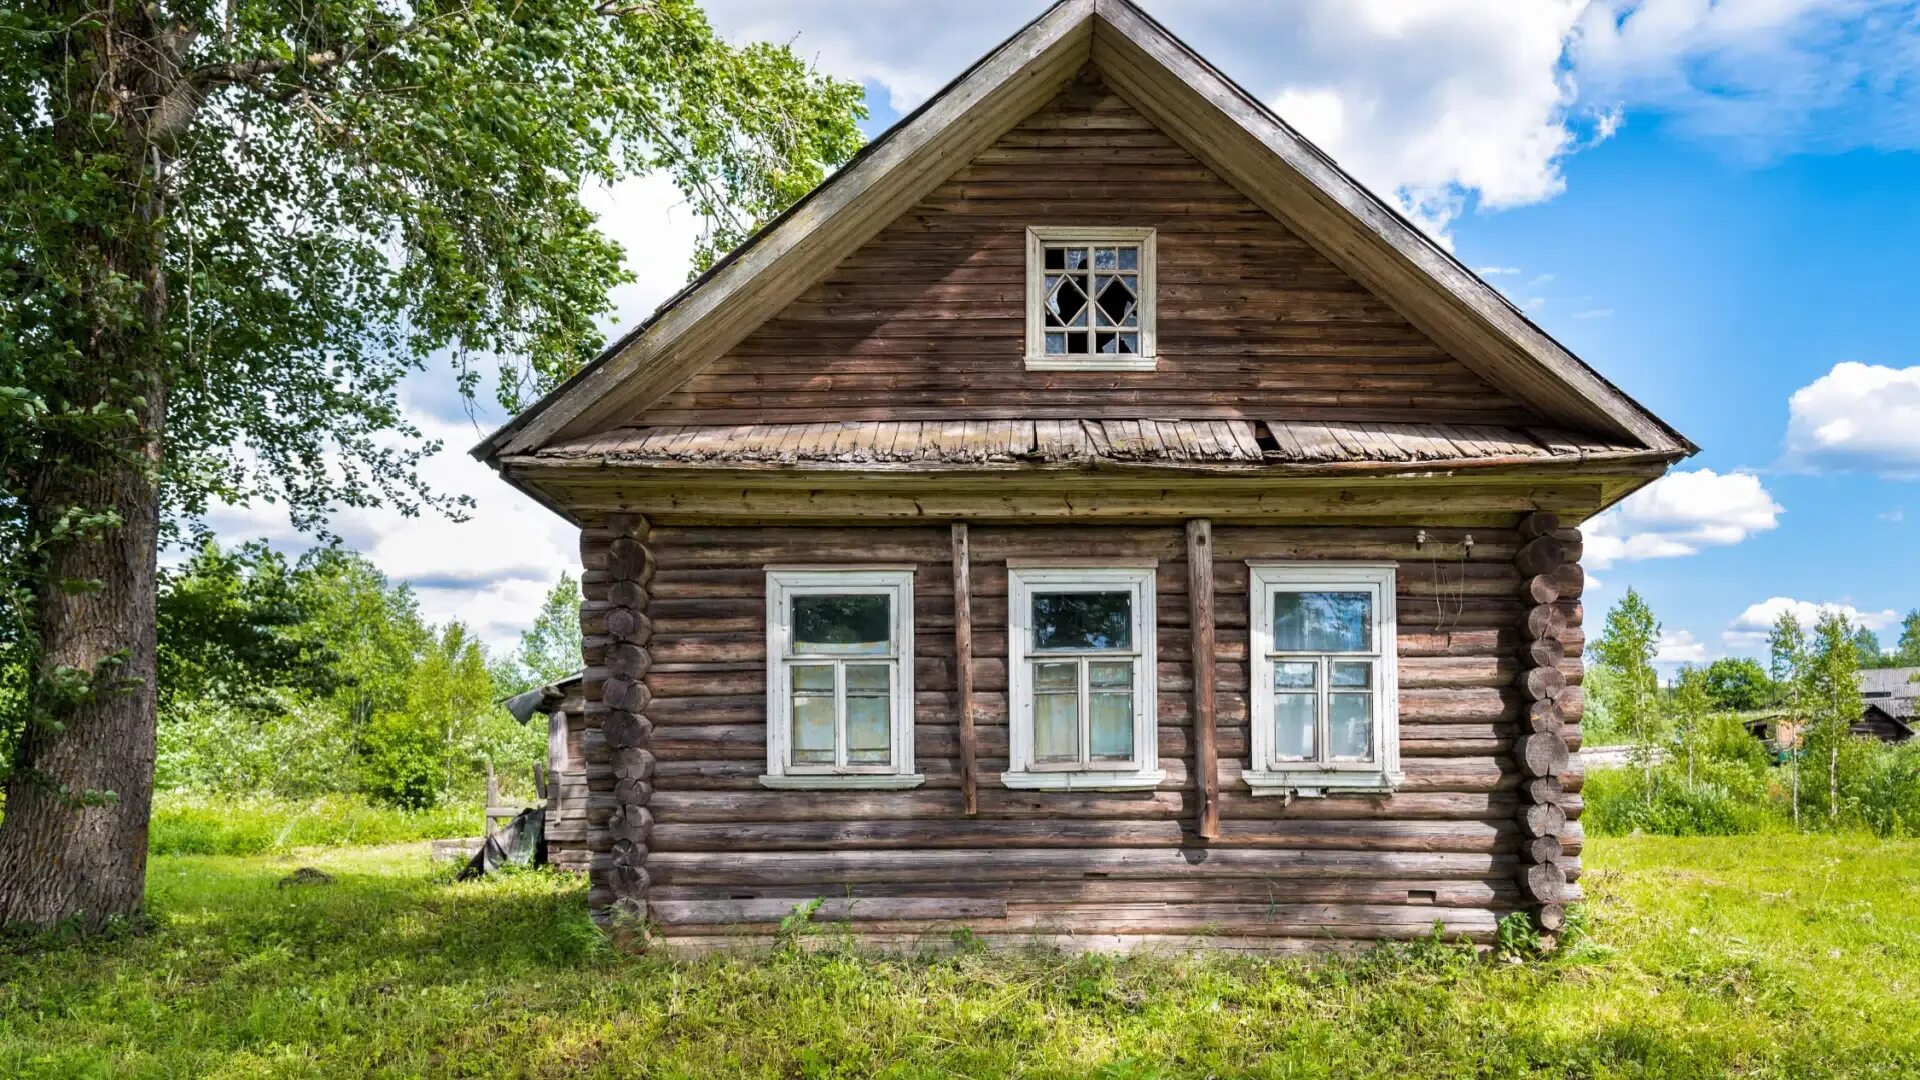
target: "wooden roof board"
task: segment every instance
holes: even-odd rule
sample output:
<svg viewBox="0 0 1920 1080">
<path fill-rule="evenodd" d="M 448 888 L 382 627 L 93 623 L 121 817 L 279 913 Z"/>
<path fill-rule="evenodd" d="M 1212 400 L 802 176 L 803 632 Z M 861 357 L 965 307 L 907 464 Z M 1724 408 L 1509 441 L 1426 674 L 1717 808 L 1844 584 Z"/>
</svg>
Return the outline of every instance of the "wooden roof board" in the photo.
<svg viewBox="0 0 1920 1080">
<path fill-rule="evenodd" d="M 574 437 L 661 396 L 774 314 L 866 239 L 1044 102 L 1088 62 L 1142 112 L 1490 381 L 1557 421 L 1603 431 L 1679 458 L 1694 447 L 1579 361 L 1385 203 L 1371 194 L 1267 109 L 1127 0 L 1061 0 L 898 124 L 794 207 L 752 237 L 583 371 L 475 448 L 483 460 L 524 455 Z"/>
<path fill-rule="evenodd" d="M 883 421 L 700 427 L 627 428 L 555 445 L 536 457 L 556 461 L 815 465 L 926 462 L 940 464 L 1052 465 L 1104 461 L 1141 464 L 1315 465 L 1360 462 L 1421 464 L 1526 458 L 1580 462 L 1595 457 L 1645 456 L 1645 450 L 1624 444 L 1558 442 L 1546 447 L 1522 430 L 1469 425 L 1338 424 L 1303 421 L 1264 421 L 1275 448 L 1262 449 L 1249 421 L 996 419 L 897 423 Z"/>
</svg>

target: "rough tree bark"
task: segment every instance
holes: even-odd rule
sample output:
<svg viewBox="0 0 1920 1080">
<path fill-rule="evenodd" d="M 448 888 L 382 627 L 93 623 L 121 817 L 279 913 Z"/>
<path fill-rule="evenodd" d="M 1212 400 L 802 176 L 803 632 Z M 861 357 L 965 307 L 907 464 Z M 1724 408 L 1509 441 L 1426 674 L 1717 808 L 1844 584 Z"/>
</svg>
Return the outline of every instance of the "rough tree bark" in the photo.
<svg viewBox="0 0 1920 1080">
<path fill-rule="evenodd" d="M 46 927 L 71 923 L 92 930 L 141 913 L 156 737 L 157 561 L 160 503 L 157 482 L 165 409 L 163 341 L 168 304 L 163 241 L 165 155 L 153 140 L 170 92 L 179 83 L 181 39 L 160 24 L 154 7 L 128 4 L 106 16 L 68 75 L 67 99 L 113 117 L 129 213 L 125 222 L 102 222 L 86 235 L 73 259 L 104 295 L 75 298 L 92 319 L 77 346 L 87 362 L 77 365 L 68 390 L 74 402 L 127 403 L 133 423 L 105 439 L 51 432 L 27 481 L 29 536 L 45 537 L 69 509 L 117 514 L 119 525 L 52 541 L 42 551 L 33 624 L 38 642 L 28 699 L 29 722 L 17 749 L 0 828 L 0 926 Z M 100 137 L 83 106 L 55 124 L 62 145 L 97 146 Z M 93 685 L 76 703 L 62 700 L 54 687 L 64 671 L 91 673 Z M 138 288 L 137 317 L 128 321 L 116 298 L 127 282 Z"/>
</svg>

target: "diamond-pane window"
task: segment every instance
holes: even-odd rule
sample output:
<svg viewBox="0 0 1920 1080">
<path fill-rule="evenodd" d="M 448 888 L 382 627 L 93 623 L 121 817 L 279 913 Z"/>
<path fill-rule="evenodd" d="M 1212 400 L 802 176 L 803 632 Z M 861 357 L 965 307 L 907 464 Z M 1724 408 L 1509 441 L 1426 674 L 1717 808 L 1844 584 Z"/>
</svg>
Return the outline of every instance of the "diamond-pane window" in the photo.
<svg viewBox="0 0 1920 1080">
<path fill-rule="evenodd" d="M 1151 229 L 1031 229 L 1029 247 L 1030 299 L 1028 349 L 1028 366 L 1138 369 L 1152 367 L 1153 347 L 1152 301 L 1154 234 Z"/>
</svg>

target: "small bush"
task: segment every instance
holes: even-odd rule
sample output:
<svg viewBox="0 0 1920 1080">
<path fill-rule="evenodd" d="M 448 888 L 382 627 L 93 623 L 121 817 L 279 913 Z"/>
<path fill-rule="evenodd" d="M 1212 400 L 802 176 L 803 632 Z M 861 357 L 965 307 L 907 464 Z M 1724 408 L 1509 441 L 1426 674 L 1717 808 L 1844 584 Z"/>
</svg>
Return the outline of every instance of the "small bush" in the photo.
<svg viewBox="0 0 1920 1080">
<path fill-rule="evenodd" d="M 243 855 L 278 853 L 305 847 L 384 844 L 479 834 L 482 828 L 478 806 L 441 806 L 415 812 L 376 805 L 359 796 L 329 795 L 307 800 L 289 800 L 258 796 L 214 796 L 162 792 L 156 797 L 150 833 L 150 849 L 154 854 Z"/>
<path fill-rule="evenodd" d="M 1781 826 L 1783 815 L 1768 799 L 1766 777 L 1745 764 L 1710 760 L 1696 762 L 1694 779 L 1689 783 L 1685 766 L 1670 762 L 1654 768 L 1650 784 L 1646 772 L 1636 767 L 1597 770 L 1589 774 L 1582 790 L 1586 806 L 1582 819 L 1589 831 L 1604 835 L 1627 835 L 1637 832 L 1677 836 L 1724 836 L 1757 833 Z"/>
</svg>

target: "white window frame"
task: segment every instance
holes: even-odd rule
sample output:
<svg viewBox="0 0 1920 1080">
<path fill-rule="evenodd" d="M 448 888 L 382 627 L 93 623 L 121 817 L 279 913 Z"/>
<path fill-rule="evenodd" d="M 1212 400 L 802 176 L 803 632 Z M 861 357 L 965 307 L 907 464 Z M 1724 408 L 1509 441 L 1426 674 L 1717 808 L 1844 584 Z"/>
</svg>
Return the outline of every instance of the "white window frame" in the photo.
<svg viewBox="0 0 1920 1080">
<path fill-rule="evenodd" d="M 906 789 L 923 785 L 924 777 L 915 771 L 913 718 L 914 706 L 913 571 L 912 567 L 767 567 L 766 571 L 767 771 L 759 780 L 764 787 L 782 789 Z M 838 673 L 848 663 L 886 663 L 891 665 L 891 763 L 887 765 L 795 765 L 789 761 L 791 737 L 791 671 L 793 667 L 832 662 L 836 668 L 836 755 L 844 759 L 845 735 L 844 675 Z M 796 654 L 791 645 L 790 600 L 798 595 L 847 594 L 884 594 L 891 598 L 893 651 L 886 654 Z"/>
<path fill-rule="evenodd" d="M 1026 566 L 1008 562 L 1009 769 L 1001 777 L 1006 787 L 1024 790 L 1134 790 L 1155 788 L 1166 778 L 1158 763 L 1156 686 L 1157 678 L 1155 566 L 1151 565 L 1113 566 Z M 1133 761 L 1083 766 L 1035 762 L 1032 659 L 1056 655 L 1064 659 L 1097 660 L 1101 655 L 1132 658 L 1134 665 Z M 1035 653 L 1031 651 L 1031 594 L 1035 592 L 1098 592 L 1127 591 L 1132 594 L 1133 648 L 1127 652 Z M 1080 699 L 1083 718 L 1082 754 L 1087 750 L 1084 728 L 1089 707 L 1083 663 Z"/>
<path fill-rule="evenodd" d="M 1027 229 L 1026 334 L 1025 366 L 1028 370 L 1151 371 L 1157 367 L 1156 302 L 1156 230 L 1152 228 L 1072 227 L 1031 226 Z M 1044 247 L 1048 244 L 1136 244 L 1140 247 L 1139 290 L 1139 352 L 1125 356 L 1096 353 L 1053 356 L 1045 352 L 1044 300 L 1045 288 Z"/>
<path fill-rule="evenodd" d="M 1250 759 L 1243 777 L 1254 795 L 1320 796 L 1328 791 L 1392 792 L 1404 782 L 1399 759 L 1395 586 L 1397 566 L 1390 563 L 1343 563 L 1249 560 L 1250 668 Z M 1274 698 L 1273 595 L 1282 591 L 1310 592 L 1337 591 L 1370 593 L 1373 601 L 1372 649 L 1364 653 L 1289 653 L 1279 657 L 1364 659 L 1371 662 L 1374 711 L 1372 762 L 1336 761 L 1328 756 L 1326 699 L 1329 663 L 1318 663 L 1316 762 L 1275 762 L 1273 750 Z"/>
</svg>

